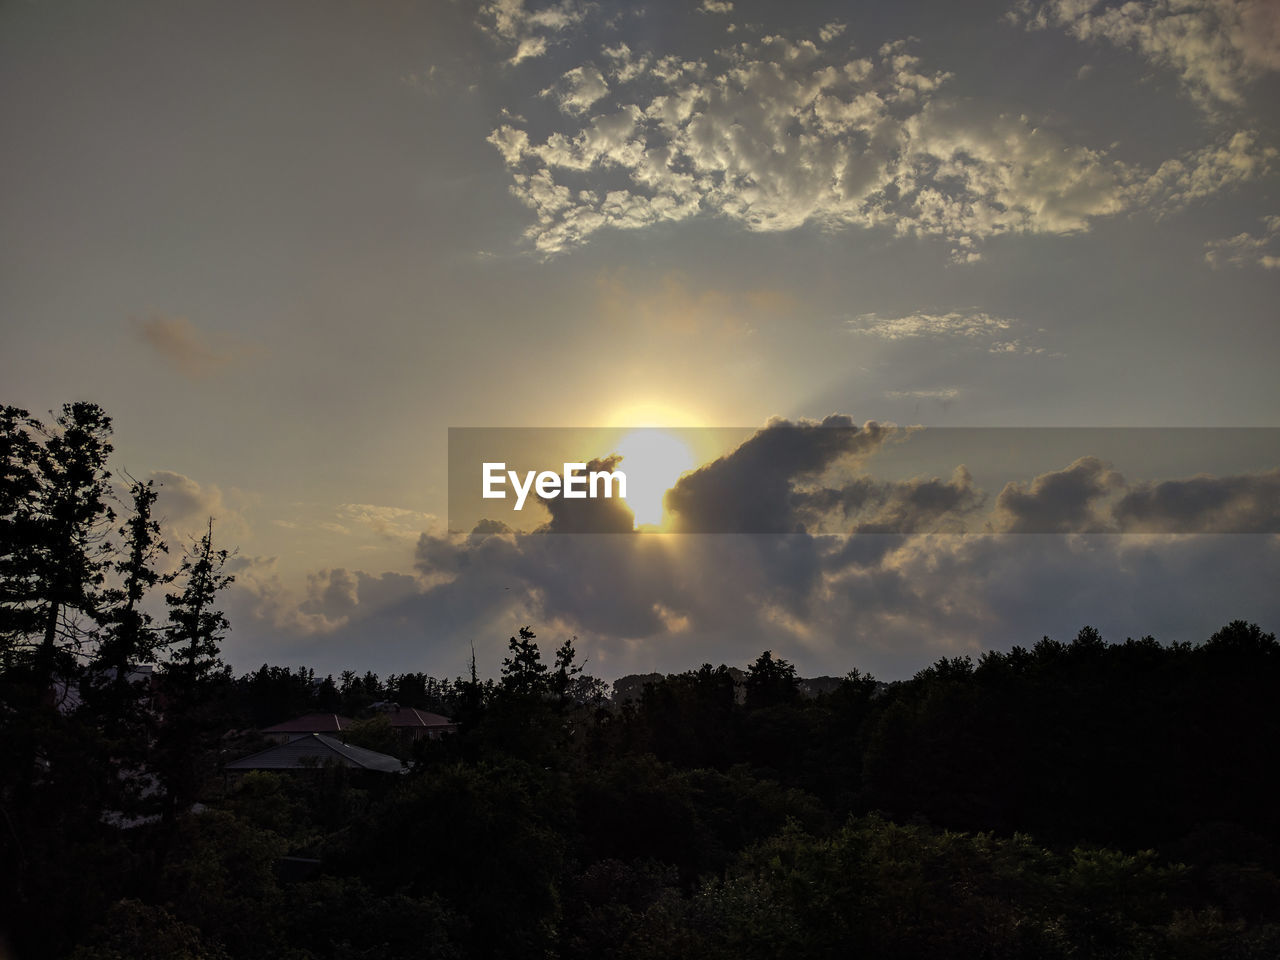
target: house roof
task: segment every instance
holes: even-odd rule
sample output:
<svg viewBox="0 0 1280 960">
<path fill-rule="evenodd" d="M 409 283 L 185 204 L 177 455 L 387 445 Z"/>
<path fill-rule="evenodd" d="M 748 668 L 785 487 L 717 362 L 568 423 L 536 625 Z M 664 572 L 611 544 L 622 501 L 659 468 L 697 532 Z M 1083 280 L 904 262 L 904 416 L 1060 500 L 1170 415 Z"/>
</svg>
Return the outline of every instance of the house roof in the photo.
<svg viewBox="0 0 1280 960">
<path fill-rule="evenodd" d="M 346 717 L 329 713 L 312 713 L 286 721 L 264 729 L 262 732 L 266 734 L 287 733 L 322 733 L 339 732 L 351 729 L 354 721 Z"/>
<path fill-rule="evenodd" d="M 429 727 L 454 726 L 453 720 L 438 714 L 407 707 L 402 707 L 394 710 L 386 710 L 385 714 L 388 718 L 392 727 Z"/>
<path fill-rule="evenodd" d="M 225 764 L 226 770 L 289 770 L 312 769 L 332 762 L 346 767 L 384 772 L 402 772 L 404 766 L 396 757 L 344 743 L 319 733 L 311 733 L 252 755 Z"/>
</svg>

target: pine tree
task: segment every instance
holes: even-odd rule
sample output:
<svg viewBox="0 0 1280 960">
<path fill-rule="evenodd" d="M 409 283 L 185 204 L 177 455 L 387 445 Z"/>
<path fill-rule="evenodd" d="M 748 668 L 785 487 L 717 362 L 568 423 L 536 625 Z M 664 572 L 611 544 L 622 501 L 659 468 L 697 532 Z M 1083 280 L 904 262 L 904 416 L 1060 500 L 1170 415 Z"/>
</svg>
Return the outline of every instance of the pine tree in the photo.
<svg viewBox="0 0 1280 960">
<path fill-rule="evenodd" d="M 38 610 L 33 602 L 29 565 L 34 542 L 36 503 L 40 488 L 36 464 L 39 443 L 32 434 L 40 429 L 39 423 L 31 418 L 26 410 L 10 406 L 0 406 L 0 670 L 6 673 L 13 668 L 16 649 L 24 639 L 37 634 L 39 621 Z"/>
<path fill-rule="evenodd" d="M 159 523 L 151 515 L 158 495 L 152 481 L 143 482 L 131 479 L 130 493 L 133 509 L 126 523 L 118 529 L 126 552 L 112 565 L 121 582 L 105 593 L 109 606 L 106 615 L 107 622 L 98 649 L 96 662 L 100 683 L 111 690 L 109 712 L 117 716 L 129 702 L 129 674 L 133 665 L 152 661 L 163 641 L 143 603 L 148 590 L 173 579 L 154 568 L 159 555 L 168 551 L 167 545 L 161 540 Z"/>
<path fill-rule="evenodd" d="M 157 770 L 165 787 L 163 818 L 166 825 L 164 845 L 169 841 L 177 812 L 196 798 L 206 767 L 216 721 L 209 711 L 216 680 L 226 677 L 219 649 L 230 622 L 216 606 L 219 593 L 234 581 L 232 576 L 223 573 L 230 553 L 213 547 L 213 522 L 211 518 L 206 533 L 186 550 L 178 572 L 181 591 L 166 595 L 169 608 L 169 657 L 161 680 L 166 704 L 157 746 Z M 163 859 L 168 849 L 163 845 L 158 855 Z"/>
<path fill-rule="evenodd" d="M 210 679 L 221 668 L 220 645 L 229 626 L 228 618 L 214 607 L 219 593 L 234 581 L 234 577 L 223 572 L 230 555 L 227 550 L 215 550 L 213 546 L 213 522 L 210 518 L 206 534 L 186 551 L 177 577 L 184 586 L 181 592 L 166 595 L 170 625 L 168 635 L 170 654 L 166 672 L 175 688 L 191 692 Z"/>
<path fill-rule="evenodd" d="M 80 402 L 65 405 L 51 429 L 15 407 L 0 409 L 0 455 L 4 475 L 0 485 L 0 606 L 4 610 L 0 617 L 5 665 L 30 664 L 34 689 L 48 689 L 56 673 L 69 678 L 79 670 L 78 656 L 103 618 L 102 589 L 109 564 L 110 545 L 106 539 L 114 515 L 109 504 L 110 476 L 105 464 L 111 451 L 111 420 L 98 405 Z"/>
<path fill-rule="evenodd" d="M 534 641 L 536 637 L 530 627 L 526 626 L 519 629 L 518 636 L 509 637 L 509 648 L 511 655 L 503 660 L 501 684 L 505 690 L 519 697 L 534 697 L 545 690 L 547 667 L 542 661 L 538 647 Z"/>
</svg>

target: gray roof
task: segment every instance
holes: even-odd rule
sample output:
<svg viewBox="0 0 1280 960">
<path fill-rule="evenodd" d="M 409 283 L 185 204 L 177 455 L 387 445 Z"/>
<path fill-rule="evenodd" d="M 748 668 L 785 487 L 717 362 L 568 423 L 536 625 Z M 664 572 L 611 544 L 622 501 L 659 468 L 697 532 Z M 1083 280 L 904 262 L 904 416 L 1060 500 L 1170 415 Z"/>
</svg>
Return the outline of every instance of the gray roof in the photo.
<svg viewBox="0 0 1280 960">
<path fill-rule="evenodd" d="M 288 742 L 226 764 L 225 770 L 290 770 L 313 769 L 332 762 L 346 767 L 387 772 L 402 772 L 404 768 L 400 760 L 396 757 L 344 743 L 326 735 L 313 733 L 298 737 Z"/>
</svg>

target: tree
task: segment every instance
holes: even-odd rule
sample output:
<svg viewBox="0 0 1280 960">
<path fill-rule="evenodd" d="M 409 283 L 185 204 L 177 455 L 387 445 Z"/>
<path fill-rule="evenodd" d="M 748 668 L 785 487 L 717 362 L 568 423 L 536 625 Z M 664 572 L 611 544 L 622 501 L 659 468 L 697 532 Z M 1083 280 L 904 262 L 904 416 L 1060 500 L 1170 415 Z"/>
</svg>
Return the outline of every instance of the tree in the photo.
<svg viewBox="0 0 1280 960">
<path fill-rule="evenodd" d="M 158 745 L 158 771 L 165 786 L 164 820 L 167 826 L 166 837 L 171 837 L 177 810 L 194 799 L 200 784 L 205 752 L 215 720 L 208 713 L 215 680 L 221 676 L 220 644 L 230 623 L 216 605 L 218 594 L 235 580 L 223 572 L 229 555 L 227 550 L 214 550 L 211 518 L 206 533 L 186 551 L 179 570 L 180 592 L 168 594 L 170 658 L 164 668 L 163 687 L 167 702 Z M 159 852 L 163 858 L 166 847 Z"/>
<path fill-rule="evenodd" d="M 554 660 L 554 669 L 550 676 L 550 688 L 562 708 L 574 699 L 575 680 L 583 671 L 583 665 L 574 663 L 576 655 L 574 645 L 575 637 L 566 640 L 556 652 Z"/>
<path fill-rule="evenodd" d="M 95 404 L 79 402 L 65 405 L 51 430 L 16 407 L 5 407 L 0 414 L 0 452 L 4 473 L 0 488 L 4 541 L 0 551 L 0 597 L 6 661 L 24 655 L 33 669 L 34 687 L 46 690 L 57 672 L 69 676 L 78 671 L 77 655 L 88 638 L 90 629 L 103 621 L 102 587 L 108 567 L 107 531 L 114 516 L 108 501 L 110 490 L 106 461 L 111 451 L 111 419 Z"/>
<path fill-rule="evenodd" d="M 771 651 L 764 651 L 748 669 L 745 684 L 746 691 L 745 706 L 750 709 L 794 702 L 799 697 L 799 683 L 795 668 L 791 663 L 781 658 L 774 659 Z"/>
<path fill-rule="evenodd" d="M 109 605 L 105 613 L 106 627 L 97 652 L 97 666 L 102 668 L 100 680 L 111 689 L 108 706 L 110 713 L 118 714 L 128 706 L 129 671 L 134 664 L 150 662 L 164 639 L 154 627 L 152 615 L 143 608 L 143 600 L 149 590 L 172 579 L 155 569 L 155 563 L 161 553 L 167 553 L 167 545 L 161 540 L 159 523 L 151 515 L 158 495 L 152 481 L 143 482 L 131 479 L 130 494 L 134 511 L 119 530 L 126 552 L 114 562 L 113 569 L 120 578 L 119 585 L 107 590 L 104 595 Z"/>
<path fill-rule="evenodd" d="M 535 642 L 536 636 L 528 625 L 519 629 L 518 636 L 509 637 L 509 648 L 511 655 L 503 660 L 501 685 L 505 691 L 521 698 L 534 697 L 545 691 L 547 668 Z"/>
<path fill-rule="evenodd" d="M 0 406 L 0 659 L 0 666 L 7 672 L 12 666 L 15 649 L 22 639 L 38 632 L 38 612 L 31 600 L 28 565 L 33 542 L 36 505 L 40 484 L 36 469 L 38 443 L 32 435 L 40 426 L 25 410 L 10 406 Z"/>
<path fill-rule="evenodd" d="M 203 684 L 221 667 L 220 646 L 229 623 L 224 614 L 214 606 L 219 593 L 234 581 L 234 577 L 223 572 L 229 557 L 227 549 L 215 550 L 213 546 L 213 522 L 211 517 L 206 534 L 188 549 L 181 563 L 179 578 L 184 585 L 180 593 L 168 594 L 170 658 L 167 673 L 183 688 L 189 691 Z"/>
</svg>

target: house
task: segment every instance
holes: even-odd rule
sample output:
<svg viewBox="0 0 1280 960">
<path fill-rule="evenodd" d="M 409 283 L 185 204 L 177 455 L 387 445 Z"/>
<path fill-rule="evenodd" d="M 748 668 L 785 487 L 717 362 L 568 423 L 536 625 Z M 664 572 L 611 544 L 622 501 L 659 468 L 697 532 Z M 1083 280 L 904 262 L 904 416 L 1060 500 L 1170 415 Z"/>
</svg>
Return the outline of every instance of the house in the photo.
<svg viewBox="0 0 1280 960">
<path fill-rule="evenodd" d="M 261 731 L 264 736 L 279 743 L 285 743 L 298 737 L 313 734 L 340 734 L 351 729 L 355 722 L 350 718 L 330 713 L 312 713 L 276 724 Z"/>
<path fill-rule="evenodd" d="M 372 709 L 388 718 L 391 728 L 402 736 L 415 741 L 424 738 L 437 740 L 447 733 L 455 733 L 459 726 L 449 718 L 442 715 L 409 707 L 402 707 L 396 702 L 382 701 L 372 705 Z"/>
<path fill-rule="evenodd" d="M 312 770 L 332 765 L 337 765 L 353 769 L 389 773 L 405 772 L 405 767 L 398 758 L 382 753 L 343 743 L 331 737 L 319 733 L 302 734 L 254 754 L 225 764 L 224 769 L 231 771 L 265 770 L 272 771 Z"/>
</svg>

